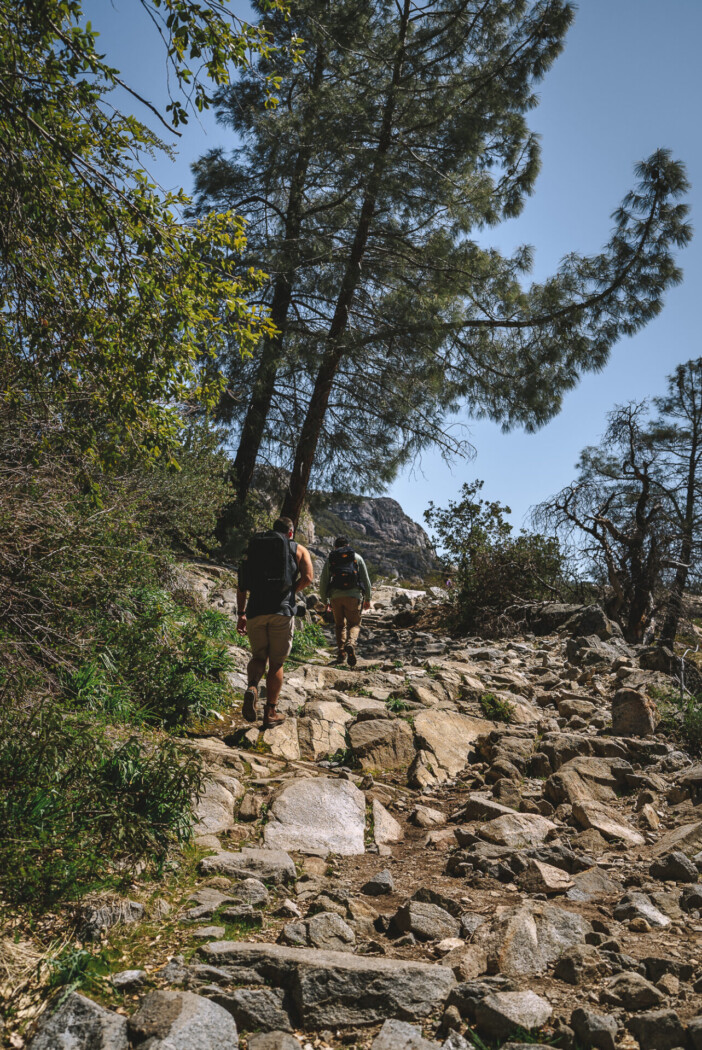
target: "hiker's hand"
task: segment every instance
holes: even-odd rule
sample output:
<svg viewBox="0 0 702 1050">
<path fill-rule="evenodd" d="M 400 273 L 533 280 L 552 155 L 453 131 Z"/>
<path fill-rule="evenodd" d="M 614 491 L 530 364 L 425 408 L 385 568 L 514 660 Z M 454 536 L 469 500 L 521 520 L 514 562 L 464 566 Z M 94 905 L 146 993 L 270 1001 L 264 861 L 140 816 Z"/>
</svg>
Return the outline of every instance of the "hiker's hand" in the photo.
<svg viewBox="0 0 702 1050">
<path fill-rule="evenodd" d="M 237 625 L 237 630 L 239 634 L 243 635 L 247 635 L 247 618 L 245 614 L 238 616 Z"/>
<path fill-rule="evenodd" d="M 331 606 L 329 602 L 328 602 L 325 607 L 325 612 L 327 613 L 331 612 Z"/>
<path fill-rule="evenodd" d="M 367 611 L 371 609 L 371 605 L 370 601 L 364 601 L 363 604 L 363 610 Z"/>
</svg>

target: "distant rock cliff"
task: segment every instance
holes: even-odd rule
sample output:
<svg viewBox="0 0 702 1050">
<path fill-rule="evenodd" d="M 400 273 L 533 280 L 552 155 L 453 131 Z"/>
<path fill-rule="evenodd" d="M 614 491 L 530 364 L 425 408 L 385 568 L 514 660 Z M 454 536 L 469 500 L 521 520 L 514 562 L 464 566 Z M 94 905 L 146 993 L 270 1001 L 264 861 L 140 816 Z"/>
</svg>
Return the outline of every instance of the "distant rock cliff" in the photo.
<svg viewBox="0 0 702 1050">
<path fill-rule="evenodd" d="M 347 535 L 352 544 L 365 559 L 370 569 L 383 576 L 418 582 L 441 569 L 429 537 L 423 528 L 407 516 L 398 502 L 390 498 L 338 497 L 322 494 L 313 498 L 310 509 L 311 517 L 305 540 L 319 562 L 327 556 L 337 535 Z"/>
</svg>

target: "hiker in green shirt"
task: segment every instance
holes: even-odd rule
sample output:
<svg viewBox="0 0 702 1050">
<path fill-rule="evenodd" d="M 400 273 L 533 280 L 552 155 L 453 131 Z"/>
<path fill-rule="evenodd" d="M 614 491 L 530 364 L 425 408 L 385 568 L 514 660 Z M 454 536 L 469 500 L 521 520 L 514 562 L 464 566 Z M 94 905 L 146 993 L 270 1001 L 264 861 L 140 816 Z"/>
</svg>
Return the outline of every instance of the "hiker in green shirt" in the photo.
<svg viewBox="0 0 702 1050">
<path fill-rule="evenodd" d="M 371 585 L 366 565 L 362 557 L 351 548 L 347 537 L 341 536 L 334 541 L 334 547 L 324 565 L 320 580 L 320 598 L 333 613 L 336 631 L 337 653 L 336 662 L 341 663 L 347 662 L 352 668 L 357 664 L 356 646 L 360 630 L 362 611 L 370 609 Z"/>
</svg>

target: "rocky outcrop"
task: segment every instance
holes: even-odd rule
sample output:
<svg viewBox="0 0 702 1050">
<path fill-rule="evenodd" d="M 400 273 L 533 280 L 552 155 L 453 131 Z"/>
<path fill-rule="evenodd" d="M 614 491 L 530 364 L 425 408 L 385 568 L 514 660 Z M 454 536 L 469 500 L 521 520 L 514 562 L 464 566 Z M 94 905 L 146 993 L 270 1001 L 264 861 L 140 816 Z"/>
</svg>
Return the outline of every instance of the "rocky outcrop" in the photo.
<svg viewBox="0 0 702 1050">
<path fill-rule="evenodd" d="M 431 552 L 433 546 L 429 537 L 423 528 L 407 516 L 398 502 L 388 497 L 370 498 L 332 499 L 327 506 L 328 511 L 337 516 L 357 533 L 365 536 L 369 539 L 398 544 Z"/>
<path fill-rule="evenodd" d="M 440 563 L 434 551 L 432 541 L 424 529 L 405 514 L 397 501 L 387 497 L 371 498 L 356 497 L 340 498 L 321 494 L 312 500 L 306 542 L 319 563 L 319 570 L 330 550 L 336 535 L 345 534 L 372 569 L 381 576 L 420 582 L 427 576 L 440 570 Z"/>
<path fill-rule="evenodd" d="M 209 999 L 186 991 L 173 992 L 160 989 L 147 995 L 129 1022 L 129 1032 L 133 1045 L 143 1045 L 150 1050 L 237 1050 L 239 1043 L 236 1025 L 231 1013 Z"/>
<path fill-rule="evenodd" d="M 80 994 L 73 992 L 66 997 L 55 1012 L 48 1012 L 42 1016 L 37 1032 L 29 1050 L 91 1050 L 98 1047 L 102 1050 L 128 1050 L 127 1018 L 112 1011 L 107 1010 Z"/>
</svg>

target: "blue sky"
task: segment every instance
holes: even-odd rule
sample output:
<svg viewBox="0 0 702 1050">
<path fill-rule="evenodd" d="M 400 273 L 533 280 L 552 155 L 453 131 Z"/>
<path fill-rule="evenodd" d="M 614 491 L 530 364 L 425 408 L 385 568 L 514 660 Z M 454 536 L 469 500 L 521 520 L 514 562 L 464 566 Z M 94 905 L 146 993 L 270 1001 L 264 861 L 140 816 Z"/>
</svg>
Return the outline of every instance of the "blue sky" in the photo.
<svg viewBox="0 0 702 1050">
<path fill-rule="evenodd" d="M 582 0 L 564 52 L 540 87 L 540 105 L 531 115 L 531 126 L 542 136 L 543 162 L 535 193 L 520 217 L 489 233 L 492 243 L 506 251 L 525 243 L 535 246 L 535 276 L 538 280 L 552 271 L 566 251 L 594 252 L 606 241 L 611 227 L 611 214 L 634 181 L 633 165 L 663 146 L 686 163 L 691 184 L 692 222 L 696 221 L 702 185 L 702 146 L 699 111 L 702 100 L 702 64 L 698 56 L 702 33 L 702 2 L 689 0 Z M 415 470 L 398 479 L 388 492 L 418 521 L 430 500 L 441 506 L 457 495 L 463 481 L 484 478 L 483 496 L 511 505 L 515 525 L 521 525 L 531 506 L 571 481 L 580 448 L 596 442 L 604 429 L 608 410 L 618 403 L 654 395 L 664 390 L 665 378 L 677 363 L 702 355 L 698 303 L 702 290 L 702 238 L 696 237 L 679 259 L 685 273 L 683 285 L 669 292 L 664 312 L 638 335 L 617 344 L 604 371 L 588 374 L 566 398 L 560 415 L 534 436 L 517 431 L 505 436 L 496 424 L 462 418 L 477 454 L 448 468 L 437 454 L 427 453 Z M 157 104 L 165 103 L 165 63 L 156 36 L 137 0 L 86 0 L 85 11 L 101 34 L 101 47 L 134 87 Z M 208 113 L 199 122 L 194 117 L 177 143 L 175 159 L 158 158 L 149 169 L 165 188 L 191 187 L 190 163 L 209 147 L 232 144 Z"/>
</svg>

